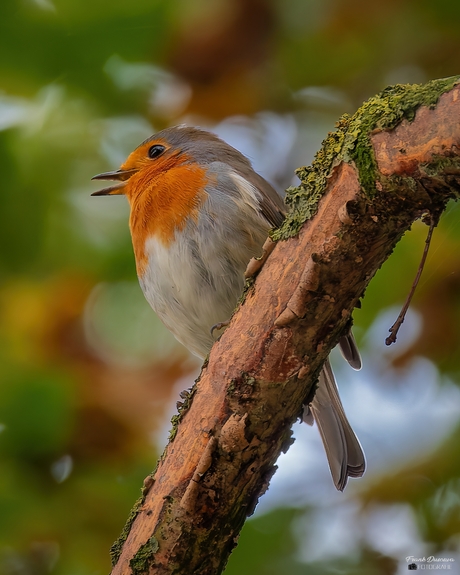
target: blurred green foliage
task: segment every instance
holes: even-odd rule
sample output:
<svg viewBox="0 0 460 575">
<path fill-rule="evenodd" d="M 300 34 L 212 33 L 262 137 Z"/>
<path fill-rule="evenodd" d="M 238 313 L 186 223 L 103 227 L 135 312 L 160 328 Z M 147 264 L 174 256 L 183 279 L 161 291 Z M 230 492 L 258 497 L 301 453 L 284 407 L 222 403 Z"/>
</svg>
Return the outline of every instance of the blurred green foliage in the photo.
<svg viewBox="0 0 460 575">
<path fill-rule="evenodd" d="M 267 175 L 281 188 L 290 183 L 294 167 L 310 161 L 320 142 L 342 112 L 352 112 L 366 98 L 393 82 L 419 82 L 460 73 L 459 0 L 420 1 L 224 0 L 136 0 L 81 2 L 77 0 L 2 0 L 0 7 L 0 434 L 0 575 L 85 575 L 109 572 L 109 550 L 157 457 L 155 437 L 163 437 L 178 387 L 189 387 L 197 367 L 148 309 L 137 286 L 127 223 L 128 209 L 123 198 L 90 199 L 92 175 L 116 167 L 135 146 L 158 128 L 186 121 L 221 130 L 249 126 L 256 131 L 254 160 L 280 168 Z M 355 542 L 340 552 L 307 556 L 308 542 L 321 528 L 316 515 L 321 512 L 332 523 L 339 510 L 318 494 L 314 504 L 279 505 L 247 522 L 226 573 L 273 575 L 280 573 L 395 573 L 406 568 L 405 556 L 366 536 L 370 524 L 391 526 L 393 519 L 411 517 L 420 545 L 413 553 L 459 556 L 459 426 L 450 425 L 438 447 L 420 445 L 416 455 L 369 472 L 341 501 L 356 506 L 355 520 L 347 527 Z M 424 327 L 403 351 L 386 359 L 388 370 L 408 369 L 419 354 L 430 359 L 451 382 L 440 384 L 439 391 L 459 383 L 460 303 L 459 210 L 452 205 L 441 221 L 415 303 Z M 421 223 L 407 236 L 372 283 L 356 316 L 357 333 L 366 350 L 366 331 L 384 309 L 402 302 L 415 274 L 427 229 Z M 379 460 L 378 437 L 373 444 L 369 425 L 370 462 Z M 427 425 L 439 425 L 426 414 Z"/>
</svg>

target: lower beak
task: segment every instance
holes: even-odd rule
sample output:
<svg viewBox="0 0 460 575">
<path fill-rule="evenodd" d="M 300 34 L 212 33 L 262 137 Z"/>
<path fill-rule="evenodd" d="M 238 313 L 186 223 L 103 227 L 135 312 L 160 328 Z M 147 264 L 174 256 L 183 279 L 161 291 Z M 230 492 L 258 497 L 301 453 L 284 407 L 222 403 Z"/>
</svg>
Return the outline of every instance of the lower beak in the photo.
<svg viewBox="0 0 460 575">
<path fill-rule="evenodd" d="M 120 170 L 109 172 L 102 173 L 97 175 L 92 178 L 92 180 L 117 180 L 121 182 L 98 191 L 92 193 L 91 196 L 118 195 L 123 195 L 124 193 L 125 182 L 135 173 L 139 170 L 135 169 L 131 169 L 129 170 Z"/>
</svg>

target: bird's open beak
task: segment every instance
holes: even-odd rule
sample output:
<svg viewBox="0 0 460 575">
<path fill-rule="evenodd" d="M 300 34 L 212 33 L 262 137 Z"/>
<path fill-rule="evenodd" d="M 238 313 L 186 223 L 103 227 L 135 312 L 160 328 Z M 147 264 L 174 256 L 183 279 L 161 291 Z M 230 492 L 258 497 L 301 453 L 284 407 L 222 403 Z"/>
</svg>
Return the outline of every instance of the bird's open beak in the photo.
<svg viewBox="0 0 460 575">
<path fill-rule="evenodd" d="M 121 182 L 98 191 L 92 193 L 91 196 L 118 195 L 123 195 L 124 193 L 125 182 L 135 173 L 139 170 L 136 169 L 132 169 L 128 170 L 118 170 L 110 172 L 101 173 L 93 177 L 92 180 L 117 180 Z"/>
</svg>

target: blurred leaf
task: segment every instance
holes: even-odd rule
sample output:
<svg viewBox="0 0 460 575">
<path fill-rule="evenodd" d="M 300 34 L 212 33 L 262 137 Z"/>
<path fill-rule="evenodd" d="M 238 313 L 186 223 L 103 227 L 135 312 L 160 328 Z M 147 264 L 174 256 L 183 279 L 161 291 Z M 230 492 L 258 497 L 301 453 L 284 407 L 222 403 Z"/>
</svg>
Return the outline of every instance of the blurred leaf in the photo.
<svg viewBox="0 0 460 575">
<path fill-rule="evenodd" d="M 63 446 L 71 431 L 72 423 L 71 417 L 73 393 L 72 387 L 69 383 L 65 384 L 61 377 L 52 375 L 49 371 L 41 373 L 37 371 L 26 373 L 11 373 L 6 375 L 6 383 L 0 387 L 0 420 L 4 426 L 0 439 L 2 452 L 32 460 L 44 456 L 49 457 L 58 452 Z"/>
<path fill-rule="evenodd" d="M 286 571 L 293 574 L 307 573 L 305 569 L 292 558 L 292 554 L 295 549 L 295 542 L 290 529 L 291 522 L 299 515 L 299 511 L 294 509 L 280 509 L 258 518 L 254 518 L 246 522 L 241 534 L 239 543 L 230 558 L 225 574 L 251 575 L 255 573 L 262 575 L 274 575 L 282 571 Z"/>
</svg>

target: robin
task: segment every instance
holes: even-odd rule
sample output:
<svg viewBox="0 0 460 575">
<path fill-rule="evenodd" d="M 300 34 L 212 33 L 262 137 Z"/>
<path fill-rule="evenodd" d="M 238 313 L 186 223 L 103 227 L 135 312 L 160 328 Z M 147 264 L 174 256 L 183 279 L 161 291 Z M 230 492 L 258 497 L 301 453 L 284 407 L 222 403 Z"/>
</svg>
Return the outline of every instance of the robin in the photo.
<svg viewBox="0 0 460 575">
<path fill-rule="evenodd" d="M 282 224 L 285 214 L 285 206 L 280 196 L 267 181 L 254 171 L 248 158 L 210 132 L 191 127 L 180 126 L 166 129 L 150 137 L 134 150 L 119 170 L 96 175 L 93 179 L 117 181 L 114 185 L 95 192 L 92 196 L 125 195 L 130 203 L 130 228 L 139 281 L 146 299 L 166 326 L 185 347 L 204 360 L 214 341 L 211 327 L 230 317 L 244 286 L 244 273 L 250 258 L 259 256 L 270 229 Z M 349 477 L 360 477 L 365 471 L 365 459 L 360 445 L 345 415 L 330 364 L 327 360 L 320 375 L 314 400 L 306 407 L 304 421 L 317 423 L 324 444 L 335 487 L 343 491 Z M 362 363 L 351 332 L 339 342 L 343 354 L 353 368 L 359 369 Z"/>
</svg>

